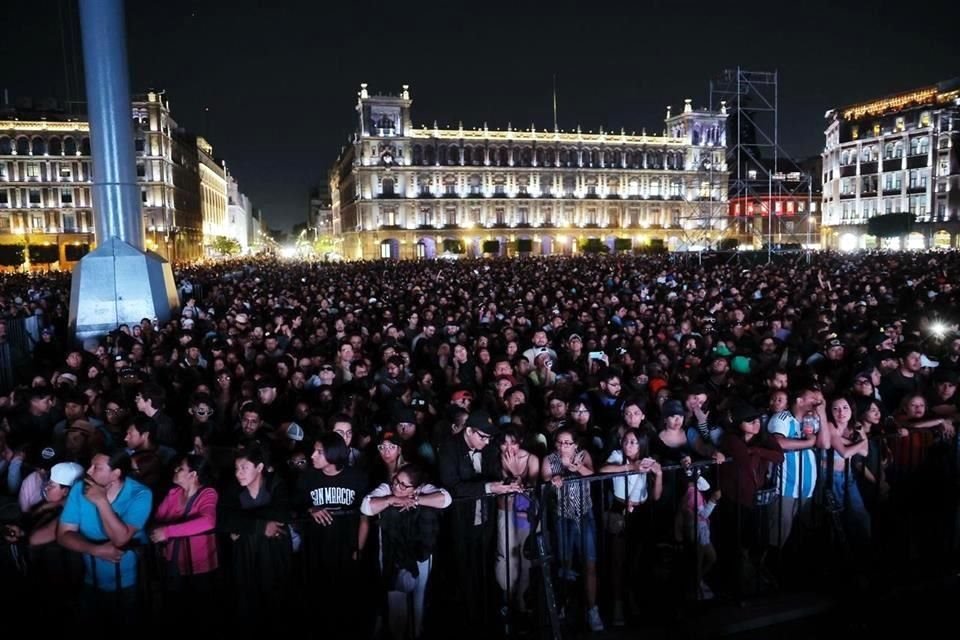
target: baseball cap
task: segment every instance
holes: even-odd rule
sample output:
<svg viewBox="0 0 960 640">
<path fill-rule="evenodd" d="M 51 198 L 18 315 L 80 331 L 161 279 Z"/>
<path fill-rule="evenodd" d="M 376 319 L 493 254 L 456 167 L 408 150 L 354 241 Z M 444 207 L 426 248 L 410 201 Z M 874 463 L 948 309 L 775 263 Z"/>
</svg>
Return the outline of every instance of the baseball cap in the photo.
<svg viewBox="0 0 960 640">
<path fill-rule="evenodd" d="M 403 423 L 407 423 L 416 424 L 416 417 L 413 410 L 408 407 L 397 408 L 393 413 L 392 418 L 393 418 L 392 423 L 395 425 Z"/>
<path fill-rule="evenodd" d="M 84 474 L 84 468 L 79 464 L 72 462 L 62 462 L 54 465 L 50 471 L 50 481 L 54 482 L 63 486 L 69 487 L 76 483 Z"/>
<path fill-rule="evenodd" d="M 486 411 L 480 410 L 471 413 L 466 422 L 466 426 L 476 431 L 479 431 L 488 435 L 495 435 L 497 430 L 493 423 L 489 414 Z"/>
<path fill-rule="evenodd" d="M 291 422 L 288 426 L 286 430 L 286 436 L 291 440 L 298 442 L 303 441 L 305 435 L 303 430 L 301 426 L 295 422 Z"/>
<path fill-rule="evenodd" d="M 451 396 L 451 401 L 458 401 L 466 399 L 473 400 L 474 396 L 472 392 L 468 390 L 459 390 L 454 392 Z"/>
<path fill-rule="evenodd" d="M 673 416 L 683 416 L 685 413 L 681 402 L 677 400 L 668 400 L 663 404 L 661 412 L 663 417 L 665 418 Z"/>
<path fill-rule="evenodd" d="M 763 413 L 744 401 L 735 405 L 731 410 L 731 421 L 735 427 L 742 422 L 747 422 L 760 417 Z"/>
</svg>

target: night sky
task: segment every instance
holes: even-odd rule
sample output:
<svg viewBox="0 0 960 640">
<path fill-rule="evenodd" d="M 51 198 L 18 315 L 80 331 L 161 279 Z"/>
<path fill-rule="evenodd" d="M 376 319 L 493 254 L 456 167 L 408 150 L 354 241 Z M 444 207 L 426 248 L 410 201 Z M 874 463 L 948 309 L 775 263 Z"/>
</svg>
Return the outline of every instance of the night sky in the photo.
<svg viewBox="0 0 960 640">
<path fill-rule="evenodd" d="M 557 74 L 560 129 L 660 131 L 667 103 L 679 109 L 685 97 L 706 106 L 710 81 L 728 67 L 780 72 L 780 133 L 785 151 L 798 158 L 819 153 L 823 143 L 823 113 L 828 109 L 960 75 L 960 2 L 870 2 L 846 9 L 824 2 L 711 3 L 636 1 L 619 4 L 599 2 L 335 2 L 142 0 L 126 3 L 132 92 L 166 88 L 176 122 L 207 137 L 272 227 L 288 227 L 306 218 L 309 189 L 321 182 L 356 124 L 355 101 L 360 82 L 367 82 L 372 93 L 398 93 L 403 83 L 411 85 L 414 123 L 494 127 L 552 128 L 552 77 Z M 76 0 L 4 0 L 4 36 L 0 41 L 0 89 L 7 88 L 12 99 L 23 96 L 82 99 L 82 80 L 77 77 L 79 49 Z"/>
</svg>

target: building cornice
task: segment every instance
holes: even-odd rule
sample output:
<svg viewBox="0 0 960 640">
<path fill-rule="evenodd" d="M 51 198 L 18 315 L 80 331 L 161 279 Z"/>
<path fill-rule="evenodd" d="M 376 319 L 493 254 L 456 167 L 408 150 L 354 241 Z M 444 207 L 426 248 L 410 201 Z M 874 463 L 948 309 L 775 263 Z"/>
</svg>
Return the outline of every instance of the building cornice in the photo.
<svg viewBox="0 0 960 640">
<path fill-rule="evenodd" d="M 49 131 L 78 132 L 89 132 L 89 123 L 80 121 L 72 122 L 44 121 L 0 120 L 0 131 L 34 130 Z"/>
</svg>

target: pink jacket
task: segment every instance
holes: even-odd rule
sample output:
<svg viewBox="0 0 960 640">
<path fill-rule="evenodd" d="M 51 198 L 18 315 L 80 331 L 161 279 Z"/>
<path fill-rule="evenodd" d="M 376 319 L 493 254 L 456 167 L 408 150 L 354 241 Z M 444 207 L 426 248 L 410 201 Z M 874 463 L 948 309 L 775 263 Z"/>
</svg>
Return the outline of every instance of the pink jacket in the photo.
<svg viewBox="0 0 960 640">
<path fill-rule="evenodd" d="M 180 538 L 178 564 L 180 575 L 187 575 L 207 573 L 218 568 L 217 547 L 215 533 L 218 495 L 215 489 L 209 487 L 201 489 L 191 507 L 189 514 L 183 514 L 184 489 L 175 486 L 168 493 L 158 507 L 154 523 L 162 528 L 168 540 L 165 546 L 165 558 L 172 562 L 175 539 Z M 192 565 L 188 565 L 188 558 Z M 187 547 L 189 543 L 189 556 Z"/>
</svg>

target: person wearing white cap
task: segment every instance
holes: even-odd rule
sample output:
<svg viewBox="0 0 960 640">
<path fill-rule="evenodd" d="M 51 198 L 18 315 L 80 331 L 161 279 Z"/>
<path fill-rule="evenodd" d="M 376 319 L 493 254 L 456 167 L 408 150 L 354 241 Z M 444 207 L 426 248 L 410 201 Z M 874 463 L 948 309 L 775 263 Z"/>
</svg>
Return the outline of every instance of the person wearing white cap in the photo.
<svg viewBox="0 0 960 640">
<path fill-rule="evenodd" d="M 24 528 L 18 532 L 21 536 L 25 536 L 30 546 L 34 547 L 49 544 L 56 540 L 57 521 L 72 487 L 85 474 L 82 466 L 73 462 L 62 462 L 52 466 L 49 472 L 49 476 L 42 489 L 43 500 L 24 515 L 22 523 Z"/>
</svg>

